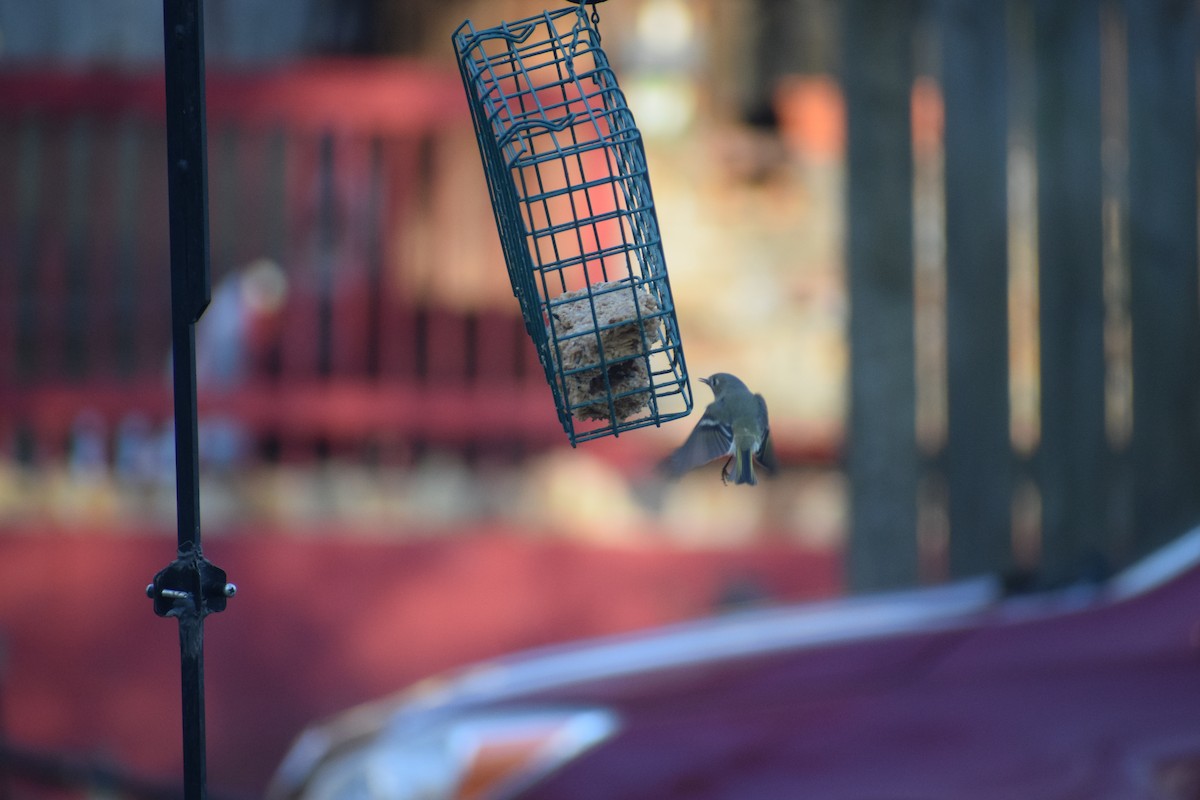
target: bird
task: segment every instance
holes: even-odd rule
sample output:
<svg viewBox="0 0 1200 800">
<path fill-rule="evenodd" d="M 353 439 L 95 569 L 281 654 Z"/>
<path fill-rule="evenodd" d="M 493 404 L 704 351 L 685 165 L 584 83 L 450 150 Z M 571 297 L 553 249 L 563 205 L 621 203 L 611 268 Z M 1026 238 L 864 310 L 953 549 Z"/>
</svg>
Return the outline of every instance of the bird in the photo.
<svg viewBox="0 0 1200 800">
<path fill-rule="evenodd" d="M 718 373 L 699 380 L 713 390 L 714 400 L 708 406 L 685 442 L 660 464 L 660 471 L 673 478 L 722 456 L 729 457 L 721 472 L 722 483 L 757 485 L 754 468 L 755 460 L 770 472 L 776 467 L 773 449 L 770 441 L 767 406 L 762 394 L 755 394 L 737 377 L 728 373 Z"/>
</svg>

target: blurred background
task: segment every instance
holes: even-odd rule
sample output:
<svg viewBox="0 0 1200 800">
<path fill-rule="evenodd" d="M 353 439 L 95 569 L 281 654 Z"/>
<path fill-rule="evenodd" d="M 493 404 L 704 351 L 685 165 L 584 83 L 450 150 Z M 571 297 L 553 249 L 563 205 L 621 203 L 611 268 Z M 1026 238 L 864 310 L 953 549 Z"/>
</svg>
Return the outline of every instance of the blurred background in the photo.
<svg viewBox="0 0 1200 800">
<path fill-rule="evenodd" d="M 688 420 L 569 447 L 509 286 L 449 34 L 467 17 L 481 28 L 540 12 L 530 0 L 207 0 L 206 26 L 212 303 L 197 328 L 205 552 L 241 587 L 229 610 L 208 624 L 209 776 L 214 789 L 256 795 L 302 725 L 456 665 L 522 648 L 770 604 L 996 573 L 1023 590 L 1104 576 L 1200 521 L 1200 275 L 1197 264 L 1196 11 L 1194 2 L 895 0 L 612 0 L 599 6 L 602 39 L 643 134 L 689 373 L 735 372 L 767 399 L 782 470 L 756 488 L 720 486 L 719 463 L 664 485 L 652 466 L 684 439 L 710 394 L 695 382 L 698 411 Z M 166 779 L 180 769 L 176 625 L 157 620 L 141 590 L 174 552 L 174 483 L 169 380 L 169 292 L 161 6 L 153 0 L 0 0 L 0 737 L 32 762 L 50 753 Z"/>
</svg>

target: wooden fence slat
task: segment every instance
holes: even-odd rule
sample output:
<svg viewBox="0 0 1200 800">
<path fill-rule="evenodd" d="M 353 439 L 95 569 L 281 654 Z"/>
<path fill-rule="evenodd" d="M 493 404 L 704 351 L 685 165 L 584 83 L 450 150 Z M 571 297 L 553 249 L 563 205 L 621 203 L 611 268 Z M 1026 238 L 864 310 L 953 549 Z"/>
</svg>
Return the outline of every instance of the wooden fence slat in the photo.
<svg viewBox="0 0 1200 800">
<path fill-rule="evenodd" d="M 1043 508 L 1042 569 L 1052 575 L 1073 573 L 1090 553 L 1105 524 L 1103 499 L 1106 495 L 1110 461 L 1105 435 L 1104 307 L 1102 273 L 1100 58 L 1100 13 L 1098 0 L 1038 2 L 1034 8 L 1037 91 L 1038 232 L 1041 374 L 1041 445 L 1037 456 Z"/>
<path fill-rule="evenodd" d="M 387 137 L 381 141 L 379 173 L 381 177 L 379 214 L 383 228 L 380 242 L 379 285 L 381 310 L 379 322 L 378 359 L 380 377 L 406 377 L 414 374 L 416 369 L 415 337 L 416 332 L 412 298 L 404 294 L 399 274 L 406 266 L 403 260 L 404 249 L 398 236 L 393 233 L 409 212 L 409 205 L 414 202 L 413 183 L 420 169 L 418 161 L 421 151 L 415 137 Z M 401 235 L 411 235 L 411 231 L 402 229 Z"/>
<path fill-rule="evenodd" d="M 131 377 L 137 370 L 137 326 L 136 322 L 139 275 L 137 264 L 140 247 L 137 216 L 142 162 L 139 155 L 146 132 L 144 125 L 136 117 L 125 115 L 115 123 L 113 163 L 114 186 L 111 200 L 113 225 L 112 307 L 113 313 L 111 334 L 113 375 Z"/>
<path fill-rule="evenodd" d="M 316 374 L 319 345 L 317 283 L 312 262 L 319 196 L 318 179 L 320 138 L 315 136 L 300 135 L 289 138 L 287 145 L 286 188 L 287 211 L 284 223 L 287 245 L 283 267 L 289 278 L 289 297 L 282 324 L 280 381 L 305 380 Z"/>
<path fill-rule="evenodd" d="M 116 260 L 119 234 L 118 213 L 120 130 L 116 120 L 96 120 L 91 130 L 91 155 L 88 159 L 88 167 L 92 172 L 90 196 L 84 198 L 86 206 L 82 221 L 84 241 L 81 249 L 80 278 L 75 290 L 80 293 L 76 302 L 86 307 L 77 323 L 82 339 L 77 345 L 82 350 L 81 377 L 89 379 L 99 374 L 112 376 L 117 368 L 115 337 L 117 312 Z"/>
<path fill-rule="evenodd" d="M 68 155 L 70 151 L 70 123 L 57 120 L 40 128 L 39 135 L 42 139 L 37 180 L 44 185 L 36 195 L 33 241 L 32 286 L 36 287 L 32 316 L 25 320 L 27 374 L 43 379 L 64 374 L 68 318 L 67 314 L 69 238 L 68 205 L 65 201 L 73 181 Z"/>
<path fill-rule="evenodd" d="M 372 223 L 371 191 L 372 185 L 370 140 L 364 136 L 342 135 L 336 139 L 335 229 L 333 262 L 337 271 L 331 305 L 331 365 L 333 373 L 339 376 L 360 378 L 367 374 L 372 327 L 373 299 L 376 293 L 371 281 L 370 236 L 379 234 L 379 228 Z"/>
<path fill-rule="evenodd" d="M 915 4 L 906 0 L 882 3 L 854 0 L 843 5 L 843 69 L 848 121 L 847 175 L 847 265 L 851 309 L 849 327 L 851 361 L 847 464 L 851 490 L 851 527 L 847 553 L 848 584 L 855 590 L 911 585 L 917 581 L 916 509 L 918 460 L 915 438 L 915 409 L 913 279 L 913 157 L 911 133 L 911 101 Z"/>
<path fill-rule="evenodd" d="M 369 294 L 365 311 L 364 329 L 366 338 L 363 357 L 365 373 L 369 378 L 378 379 L 381 373 L 382 354 L 381 349 L 382 318 L 387 298 L 386 289 L 385 239 L 388 231 L 385 209 L 386 176 L 384 164 L 384 141 L 381 136 L 363 136 L 366 177 L 366 196 L 363 200 L 361 230 L 366 287 Z"/>
<path fill-rule="evenodd" d="M 518 318 L 511 314 L 489 310 L 481 310 L 476 317 L 473 346 L 474 378 L 481 383 L 510 383 L 516 381 L 517 356 L 516 349 L 519 342 L 513 332 L 518 323 Z"/>
<path fill-rule="evenodd" d="M 462 313 L 435 306 L 424 310 L 424 333 L 421 349 L 418 355 L 422 379 L 430 384 L 439 386 L 452 385 L 466 386 L 468 382 L 468 350 L 470 339 L 467 319 Z"/>
<path fill-rule="evenodd" d="M 1200 294 L 1197 246 L 1197 123 L 1196 94 L 1197 12 L 1195 3 L 1172 0 L 1132 0 L 1124 4 L 1127 15 L 1129 87 L 1129 244 L 1132 329 L 1133 431 L 1131 450 L 1135 555 L 1147 552 L 1200 522 Z"/>
<path fill-rule="evenodd" d="M 94 335 L 89 329 L 96 325 L 97 307 L 106 291 L 91 243 L 93 229 L 104 214 L 97 201 L 102 187 L 98 182 L 99 163 L 107 156 L 97 144 L 97 127 L 94 120 L 82 115 L 71 122 L 68 129 L 64 159 L 67 172 L 66 190 L 64 219 L 65 237 L 64 289 L 65 293 L 64 312 L 63 373 L 78 380 L 84 376 L 95 356 L 91 351 L 100 349 L 104 335 Z"/>
<path fill-rule="evenodd" d="M 980 3 L 975 0 L 947 0 L 940 5 L 944 103 L 947 385 L 947 439 L 945 462 L 949 510 L 949 567 L 952 575 L 963 576 L 1003 569 L 1011 560 L 1011 445 L 1009 436 L 1007 302 L 1007 86 L 1006 9 L 1004 3 Z"/>
<path fill-rule="evenodd" d="M 165 129 L 160 125 L 148 125 L 143 128 L 138 153 L 136 209 L 136 303 L 133 314 L 134 340 L 136 349 L 135 372 L 166 377 L 166 366 L 170 349 L 170 287 L 167 187 L 164 166 L 167 160 Z"/>
<path fill-rule="evenodd" d="M 20 125 L 10 120 L 0 120 L 0 382 L 16 380 L 16 333 L 20 298 L 18 292 L 18 274 L 20 262 L 18 253 L 20 200 L 18 190 Z M 4 420 L 0 420 L 0 447 L 5 447 Z"/>
</svg>

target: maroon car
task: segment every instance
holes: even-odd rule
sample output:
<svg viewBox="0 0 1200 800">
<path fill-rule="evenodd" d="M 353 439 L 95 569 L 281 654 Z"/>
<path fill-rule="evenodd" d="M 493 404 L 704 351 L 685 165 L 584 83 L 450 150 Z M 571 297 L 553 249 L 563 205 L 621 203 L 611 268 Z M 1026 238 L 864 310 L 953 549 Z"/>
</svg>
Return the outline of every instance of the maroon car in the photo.
<svg viewBox="0 0 1200 800">
<path fill-rule="evenodd" d="M 669 800 L 880 799 L 1200 798 L 1200 528 L 1111 579 L 1039 593 L 1009 595 L 990 577 L 932 588 L 768 610 L 756 610 L 634 635 L 552 648 L 489 662 L 418 685 L 396 698 L 361 707 L 302 733 L 275 775 L 273 798 L 436 800 Z"/>
</svg>

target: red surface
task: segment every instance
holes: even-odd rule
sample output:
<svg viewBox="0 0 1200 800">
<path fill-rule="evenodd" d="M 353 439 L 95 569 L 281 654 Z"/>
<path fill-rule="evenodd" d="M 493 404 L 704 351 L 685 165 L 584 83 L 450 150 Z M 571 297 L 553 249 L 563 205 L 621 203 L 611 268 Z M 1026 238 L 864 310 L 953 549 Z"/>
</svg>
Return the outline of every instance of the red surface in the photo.
<svg viewBox="0 0 1200 800">
<path fill-rule="evenodd" d="M 311 460 L 316 442 L 336 448 L 416 439 L 433 446 L 536 450 L 566 442 L 538 358 L 504 280 L 488 286 L 500 295 L 487 301 L 479 287 L 463 296 L 434 291 L 431 275 L 465 257 L 487 265 L 501 257 L 493 244 L 463 244 L 462 217 L 441 207 L 455 194 L 484 188 L 446 168 L 449 158 L 467 156 L 477 165 L 460 77 L 454 71 L 404 61 L 318 60 L 256 71 L 210 71 L 206 77 L 214 289 L 218 295 L 226 272 L 266 253 L 278 260 L 290 279 L 288 296 L 277 316 L 248 312 L 244 378 L 223 387 L 201 380 L 200 410 L 229 412 L 274 445 L 284 461 Z M 32 450 L 38 458 L 58 458 L 80 413 L 100 413 L 111 429 L 135 409 L 158 425 L 169 418 L 167 242 L 162 71 L 76 71 L 45 67 L 0 70 L 0 265 L 25 259 L 37 278 L 26 290 L 0 266 L 0 318 L 21 317 L 20 325 L 0 327 L 0 455 Z M 772 431 L 783 463 L 831 464 L 836 458 L 841 435 L 779 420 Z M 661 458 L 663 445 L 634 437 L 617 445 L 595 443 L 627 468 Z M 74 225 L 58 197 L 65 191 L 90 198 L 87 224 Z M 87 257 L 87 276 L 74 276 L 74 242 Z M 88 170 L 70 169 L 78 152 L 88 153 Z M 809 110 L 835 102 L 818 91 Z M 62 188 L 62 192 L 22 191 L 24 185 Z M 316 278 L 328 268 L 337 278 L 328 286 Z M 131 291 L 95 291 L 113 281 Z M 118 192 L 122 174 L 133 182 Z M 591 198 L 597 214 L 608 207 Z"/>
<path fill-rule="evenodd" d="M 1195 800 L 1200 794 L 1200 569 L 1194 561 L 1178 578 L 1143 593 L 1112 602 L 1084 587 L 1038 596 L 1017 597 L 965 614 L 955 625 L 775 651 L 742 658 L 690 663 L 678 669 L 593 679 L 503 700 L 519 707 L 551 701 L 563 706 L 614 710 L 622 723 L 618 735 L 527 792 L 528 800 L 729 800 L 733 798 L 818 798 L 825 800 L 916 797 L 925 800 Z"/>
<path fill-rule="evenodd" d="M 210 126 L 230 119 L 264 126 L 285 125 L 292 129 L 310 130 L 369 131 L 373 133 L 405 133 L 428 128 L 432 122 L 454 119 L 466 120 L 466 106 L 457 74 L 408 61 L 373 61 L 340 60 L 314 61 L 254 72 L 209 70 L 206 76 L 207 117 Z M 70 71 L 48 68 L 0 70 L 0 98 L 5 109 L 35 109 L 44 114 L 72 116 L 82 114 L 115 115 L 133 112 L 155 119 L 163 118 L 166 101 L 162 72 Z"/>
<path fill-rule="evenodd" d="M 360 538 L 288 535 L 250 531 L 206 537 L 206 553 L 240 588 L 226 612 L 209 618 L 205 629 L 210 781 L 218 788 L 260 791 L 292 738 L 305 723 L 400 689 L 430 673 L 521 648 L 706 615 L 726 582 L 750 576 L 781 600 L 831 595 L 840 588 L 837 555 L 776 546 L 740 551 L 605 548 L 559 541 L 533 540 L 511 531 L 484 530 L 400 543 Z M 142 772 L 170 777 L 181 767 L 177 624 L 155 617 L 142 588 L 173 556 L 174 540 L 163 532 L 90 532 L 81 536 L 53 530 L 0 531 L 0 628 L 7 654 L 2 678 L 4 730 L 15 744 L 103 755 Z"/>
</svg>

